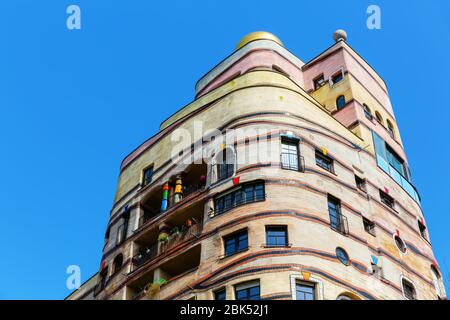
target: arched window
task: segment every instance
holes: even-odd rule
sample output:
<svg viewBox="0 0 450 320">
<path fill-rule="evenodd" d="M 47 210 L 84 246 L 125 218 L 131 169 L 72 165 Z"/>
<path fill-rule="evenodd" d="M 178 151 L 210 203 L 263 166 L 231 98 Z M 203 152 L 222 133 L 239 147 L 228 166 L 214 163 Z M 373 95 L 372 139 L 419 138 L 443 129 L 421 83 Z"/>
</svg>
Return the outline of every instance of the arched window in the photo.
<svg viewBox="0 0 450 320">
<path fill-rule="evenodd" d="M 394 139 L 395 137 L 394 127 L 390 120 L 387 120 L 387 128 L 390 136 Z"/>
<path fill-rule="evenodd" d="M 413 284 L 409 281 L 404 278 L 402 278 L 402 286 L 404 297 L 409 300 L 417 300 L 416 291 Z"/>
<path fill-rule="evenodd" d="M 377 111 L 376 110 L 375 114 L 377 122 L 381 124 L 382 126 L 383 124 L 383 119 L 379 112 Z"/>
<path fill-rule="evenodd" d="M 402 240 L 397 234 L 394 238 L 396 245 L 401 252 L 404 253 L 405 253 L 407 249 L 405 244 L 403 240 Z"/>
<path fill-rule="evenodd" d="M 338 300 L 360 300 L 360 298 L 356 295 L 352 293 L 348 292 L 346 292 L 341 294 L 335 299 Z"/>
<path fill-rule="evenodd" d="M 118 254 L 115 258 L 113 262 L 113 274 L 115 274 L 122 268 L 123 262 L 123 256 L 122 254 Z"/>
<path fill-rule="evenodd" d="M 364 113 L 367 119 L 371 120 L 371 122 L 373 118 L 370 108 L 365 104 L 363 104 L 363 107 Z"/>
<path fill-rule="evenodd" d="M 339 110 L 345 107 L 346 103 L 346 100 L 344 95 L 339 96 L 336 100 L 336 105 L 338 110 Z"/>
<path fill-rule="evenodd" d="M 350 264 L 350 260 L 348 255 L 346 251 L 343 249 L 339 247 L 337 248 L 336 249 L 336 255 L 339 261 L 343 264 L 347 266 Z"/>
<path fill-rule="evenodd" d="M 434 265 L 432 265 L 431 268 L 432 278 L 436 293 L 438 295 L 439 299 L 443 299 L 445 296 L 445 291 L 444 287 L 440 273 Z"/>
<path fill-rule="evenodd" d="M 235 156 L 233 150 L 230 148 L 226 148 L 220 152 L 217 156 L 216 158 L 217 168 L 217 181 L 221 181 L 229 178 L 233 176 L 234 172 L 235 162 Z"/>
</svg>

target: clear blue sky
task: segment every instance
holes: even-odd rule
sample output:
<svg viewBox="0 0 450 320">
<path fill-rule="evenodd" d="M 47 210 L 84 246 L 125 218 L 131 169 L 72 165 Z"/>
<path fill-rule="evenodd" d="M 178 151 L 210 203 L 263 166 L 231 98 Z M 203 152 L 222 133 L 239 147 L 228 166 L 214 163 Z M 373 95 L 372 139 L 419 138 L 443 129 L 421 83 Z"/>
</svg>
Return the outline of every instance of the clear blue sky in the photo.
<svg viewBox="0 0 450 320">
<path fill-rule="evenodd" d="M 374 32 L 366 28 L 366 11 L 369 1 L 321 1 L 317 8 L 317 1 L 225 1 L 209 1 L 87 0 L 1 0 L 0 5 L 0 119 L 1 172 L 0 299 L 62 299 L 70 292 L 66 287 L 66 266 L 73 264 L 81 266 L 83 282 L 98 270 L 105 229 L 115 190 L 120 162 L 133 149 L 157 131 L 160 122 L 193 99 L 195 81 L 231 52 L 239 39 L 251 31 L 266 30 L 278 35 L 289 49 L 306 62 L 332 44 L 332 32 L 339 27 L 348 30 L 349 42 L 386 80 L 416 184 L 420 192 L 436 255 L 443 269 L 450 269 L 449 225 L 450 169 L 449 133 L 450 107 L 449 59 L 450 1 L 373 1 L 382 9 L 382 29 Z M 71 4 L 80 5 L 82 13 L 82 30 L 70 31 L 66 28 L 66 7 Z"/>
</svg>

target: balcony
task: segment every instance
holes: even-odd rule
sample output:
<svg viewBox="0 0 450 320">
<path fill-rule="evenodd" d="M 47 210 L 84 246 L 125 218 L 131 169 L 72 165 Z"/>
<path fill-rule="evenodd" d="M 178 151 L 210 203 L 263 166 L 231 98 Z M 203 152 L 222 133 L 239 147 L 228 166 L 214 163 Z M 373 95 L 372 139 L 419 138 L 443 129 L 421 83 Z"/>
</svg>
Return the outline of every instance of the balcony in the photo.
<svg viewBox="0 0 450 320">
<path fill-rule="evenodd" d="M 207 168 L 206 164 L 192 164 L 181 173 L 171 177 L 167 182 L 168 189 L 167 202 L 167 208 L 163 211 L 161 210 L 161 206 L 164 194 L 162 186 L 158 186 L 147 195 L 142 202 L 142 206 L 144 213 L 140 219 L 139 226 L 141 226 L 157 217 L 166 211 L 182 203 L 187 202 L 189 198 L 195 194 L 205 190 Z M 181 193 L 176 193 L 177 185 L 177 181 L 181 181 Z"/>
<path fill-rule="evenodd" d="M 202 224 L 196 220 L 191 226 L 184 225 L 178 226 L 173 227 L 169 236 L 163 241 L 159 241 L 149 246 L 144 247 L 139 250 L 139 253 L 134 256 L 132 260 L 134 266 L 138 268 L 146 263 L 151 260 L 160 256 L 169 251 L 173 248 L 181 244 L 189 241 L 197 237 L 201 234 L 202 230 Z"/>
<path fill-rule="evenodd" d="M 201 244 L 197 244 L 176 256 L 173 257 L 159 266 L 157 267 L 159 276 L 155 278 L 155 269 L 149 270 L 144 272 L 137 278 L 127 284 L 128 296 L 129 298 L 134 300 L 145 299 L 160 299 L 160 293 L 166 296 L 174 293 L 184 288 L 192 282 L 196 276 L 196 271 L 200 263 L 201 248 Z M 156 291 L 150 296 L 146 289 L 150 288 L 155 282 L 163 285 L 157 285 Z"/>
<path fill-rule="evenodd" d="M 400 185 L 416 202 L 420 204 L 420 197 L 415 188 L 410 182 L 391 165 L 384 159 L 379 155 L 377 155 L 377 162 L 379 167 L 384 171 Z"/>
</svg>

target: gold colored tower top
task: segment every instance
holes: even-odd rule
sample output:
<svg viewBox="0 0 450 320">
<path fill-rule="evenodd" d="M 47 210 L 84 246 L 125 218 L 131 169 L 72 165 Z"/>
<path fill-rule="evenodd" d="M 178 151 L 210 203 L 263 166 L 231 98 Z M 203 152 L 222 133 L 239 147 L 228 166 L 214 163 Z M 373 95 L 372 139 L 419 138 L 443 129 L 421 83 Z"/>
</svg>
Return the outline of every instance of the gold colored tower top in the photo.
<svg viewBox="0 0 450 320">
<path fill-rule="evenodd" d="M 236 50 L 238 50 L 247 44 L 252 41 L 259 40 L 270 40 L 274 41 L 279 44 L 279 45 L 284 46 L 280 39 L 274 35 L 268 32 L 260 31 L 256 31 L 258 32 L 253 32 L 248 34 L 242 38 L 239 42 L 236 47 Z"/>
</svg>

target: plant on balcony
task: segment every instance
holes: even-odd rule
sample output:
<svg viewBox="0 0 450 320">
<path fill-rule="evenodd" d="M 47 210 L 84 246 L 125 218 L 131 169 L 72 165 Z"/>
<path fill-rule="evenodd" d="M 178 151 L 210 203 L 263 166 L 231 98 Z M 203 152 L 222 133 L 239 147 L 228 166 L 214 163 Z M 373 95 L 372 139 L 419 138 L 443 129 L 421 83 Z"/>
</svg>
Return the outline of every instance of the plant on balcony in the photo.
<svg viewBox="0 0 450 320">
<path fill-rule="evenodd" d="M 158 241 L 161 242 L 166 242 L 168 239 L 168 235 L 165 233 L 161 233 L 158 237 Z"/>
<path fill-rule="evenodd" d="M 179 229 L 177 228 L 179 227 L 175 227 L 171 229 L 170 234 L 172 235 L 176 235 L 180 233 Z"/>
<path fill-rule="evenodd" d="M 167 284 L 167 280 L 163 278 L 162 278 L 157 281 L 155 281 L 152 283 L 150 283 L 145 287 L 144 292 L 149 299 L 153 299 L 154 298 L 159 294 L 161 286 L 162 286 L 165 284 Z"/>
</svg>

